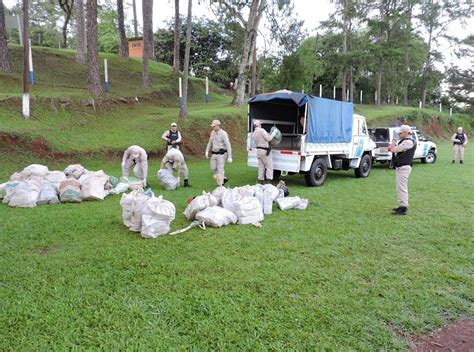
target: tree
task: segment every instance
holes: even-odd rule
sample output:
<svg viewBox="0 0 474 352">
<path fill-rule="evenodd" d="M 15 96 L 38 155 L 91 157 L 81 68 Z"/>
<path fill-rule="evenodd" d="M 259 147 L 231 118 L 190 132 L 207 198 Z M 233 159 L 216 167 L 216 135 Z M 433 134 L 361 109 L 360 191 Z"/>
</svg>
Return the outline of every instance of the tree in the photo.
<svg viewBox="0 0 474 352">
<path fill-rule="evenodd" d="M 62 28 L 63 36 L 63 47 L 66 48 L 67 46 L 67 29 L 73 10 L 74 4 L 74 0 L 59 0 L 59 4 L 64 13 L 64 23 Z"/>
<path fill-rule="evenodd" d="M 99 51 L 117 54 L 119 53 L 121 44 L 120 34 L 117 30 L 118 26 L 118 22 L 117 13 L 114 3 L 106 3 L 98 7 L 98 31 L 99 35 L 98 37 Z"/>
<path fill-rule="evenodd" d="M 85 29 L 84 8 L 84 4 L 83 0 L 76 0 L 76 61 L 80 64 L 85 64 Z"/>
<path fill-rule="evenodd" d="M 103 91 L 100 79 L 98 56 L 98 46 L 97 23 L 97 0 L 87 0 L 87 53 L 88 75 L 88 88 L 91 93 L 97 96 L 103 96 Z"/>
<path fill-rule="evenodd" d="M 192 0 L 188 0 L 188 9 L 186 31 L 186 38 L 185 55 L 183 72 L 183 76 L 182 91 L 183 95 L 180 103 L 180 112 L 179 116 L 182 118 L 187 118 L 188 112 L 188 90 L 189 70 L 190 54 L 191 38 L 192 16 Z"/>
<path fill-rule="evenodd" d="M 3 0 L 0 0 L 0 66 L 1 70 L 7 73 L 11 73 L 11 68 L 9 62 L 9 57 L 7 43 L 7 41 L 5 19 Z"/>
<path fill-rule="evenodd" d="M 118 30 L 120 37 L 120 46 L 119 53 L 121 56 L 128 57 L 129 53 L 128 52 L 128 42 L 125 31 L 124 20 L 124 15 L 123 0 L 117 0 L 117 6 L 118 26 Z"/>
<path fill-rule="evenodd" d="M 179 0 L 175 0 L 175 6 L 174 27 L 174 48 L 173 71 L 175 74 L 179 74 L 180 68 L 180 25 L 179 4 Z"/>
<path fill-rule="evenodd" d="M 143 29 L 143 39 L 144 43 L 143 60 L 143 67 L 142 71 L 143 81 L 143 85 L 146 89 L 150 87 L 149 66 L 148 62 L 153 56 L 153 19 L 152 15 L 153 9 L 153 0 L 142 0 Z"/>
</svg>

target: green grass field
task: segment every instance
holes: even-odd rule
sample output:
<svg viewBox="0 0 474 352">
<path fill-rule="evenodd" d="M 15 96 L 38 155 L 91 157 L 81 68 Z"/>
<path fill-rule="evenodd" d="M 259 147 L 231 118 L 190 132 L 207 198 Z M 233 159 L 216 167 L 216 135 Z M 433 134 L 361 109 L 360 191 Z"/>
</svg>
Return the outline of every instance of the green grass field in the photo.
<svg viewBox="0 0 474 352">
<path fill-rule="evenodd" d="M 112 196 L 103 201 L 43 206 L 31 209 L 16 209 L 0 204 L 0 277 L 0 350 L 67 350 L 71 349 L 136 350 L 402 350 L 408 347 L 405 335 L 425 333 L 459 316 L 473 316 L 473 255 L 474 153 L 468 147 L 466 165 L 450 164 L 450 145 L 441 144 L 438 162 L 432 166 L 416 162 L 410 181 L 410 214 L 405 217 L 393 217 L 389 211 L 395 204 L 394 173 L 383 165 L 377 165 L 368 179 L 355 179 L 352 172 L 331 172 L 326 184 L 319 188 L 306 188 L 302 176 L 291 176 L 287 181 L 291 194 L 310 198 L 310 207 L 305 211 L 278 211 L 265 218 L 262 228 L 235 225 L 219 229 L 195 229 L 175 237 L 167 236 L 148 241 L 122 226 L 120 196 Z M 206 160 L 194 160 L 189 163 L 192 188 L 172 192 L 162 191 L 155 176 L 159 161 L 152 160 L 150 184 L 156 194 L 161 194 L 176 205 L 177 217 L 171 229 L 183 228 L 188 223 L 182 214 L 187 198 L 214 187 Z M 247 167 L 244 159 L 240 157 L 226 169 L 233 186 L 255 183 L 256 170 Z M 0 181 L 37 159 L 27 155 L 1 154 Z M 119 175 L 119 161 L 80 159 L 90 170 L 103 169 L 110 174 Z M 67 163 L 49 162 L 50 169 L 63 168 Z"/>
</svg>

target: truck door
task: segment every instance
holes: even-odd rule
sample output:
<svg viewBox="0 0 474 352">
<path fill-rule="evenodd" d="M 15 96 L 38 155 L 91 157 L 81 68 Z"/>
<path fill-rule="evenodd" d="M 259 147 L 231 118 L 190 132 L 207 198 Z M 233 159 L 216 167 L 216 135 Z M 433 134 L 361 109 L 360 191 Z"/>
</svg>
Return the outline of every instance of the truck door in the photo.
<svg viewBox="0 0 474 352">
<path fill-rule="evenodd" d="M 365 125 L 365 120 L 357 118 L 354 120 L 353 131 L 353 135 L 352 158 L 357 159 L 361 158 L 363 154 L 368 137 L 367 138 L 367 133 Z"/>
</svg>

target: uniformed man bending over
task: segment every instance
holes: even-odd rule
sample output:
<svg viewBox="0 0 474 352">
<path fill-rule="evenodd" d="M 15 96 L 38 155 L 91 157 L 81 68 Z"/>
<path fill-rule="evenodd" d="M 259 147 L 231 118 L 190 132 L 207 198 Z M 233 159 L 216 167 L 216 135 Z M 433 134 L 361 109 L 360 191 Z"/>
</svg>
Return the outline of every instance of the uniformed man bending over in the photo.
<svg viewBox="0 0 474 352">
<path fill-rule="evenodd" d="M 146 187 L 147 183 L 148 169 L 148 157 L 146 152 L 142 147 L 135 145 L 131 145 L 124 153 L 122 163 L 122 176 L 127 177 L 129 176 L 129 170 L 133 165 L 133 170 L 136 177 L 142 180 L 143 187 Z"/>
<path fill-rule="evenodd" d="M 393 153 L 393 161 L 396 172 L 396 188 L 399 207 L 393 209 L 395 215 L 406 215 L 407 213 L 409 203 L 408 202 L 409 195 L 408 194 L 408 181 L 412 168 L 412 163 L 416 147 L 416 142 L 410 137 L 411 133 L 411 128 L 407 125 L 402 125 L 399 129 L 400 140 L 396 143 L 393 140 L 388 149 Z"/>
<path fill-rule="evenodd" d="M 190 187 L 189 182 L 189 173 L 183 154 L 177 149 L 171 148 L 166 154 L 163 158 L 161 164 L 160 169 L 168 169 L 172 174 L 177 167 L 178 169 L 178 181 L 180 178 L 181 175 L 184 180 L 184 187 Z"/>
<path fill-rule="evenodd" d="M 213 120 L 211 126 L 213 130 L 210 135 L 209 141 L 206 148 L 205 155 L 206 158 L 210 159 L 210 167 L 216 181 L 219 186 L 223 185 L 228 180 L 225 176 L 224 166 L 226 159 L 228 163 L 232 163 L 232 153 L 231 146 L 228 135 L 221 127 L 221 124 L 219 120 Z"/>
</svg>

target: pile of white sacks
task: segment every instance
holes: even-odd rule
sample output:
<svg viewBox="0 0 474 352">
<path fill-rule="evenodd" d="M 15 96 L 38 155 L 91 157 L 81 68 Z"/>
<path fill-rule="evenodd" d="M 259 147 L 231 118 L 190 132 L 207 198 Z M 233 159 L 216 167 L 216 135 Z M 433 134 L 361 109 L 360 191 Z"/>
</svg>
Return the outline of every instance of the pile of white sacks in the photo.
<svg viewBox="0 0 474 352">
<path fill-rule="evenodd" d="M 204 192 L 190 201 L 184 212 L 185 217 L 193 223 L 185 229 L 176 231 L 170 234 L 182 233 L 195 226 L 206 227 L 204 226 L 220 227 L 232 224 L 252 224 L 259 227 L 265 215 L 271 214 L 274 202 L 283 210 L 294 209 L 306 209 L 308 205 L 308 200 L 298 197 L 284 197 L 284 190 L 269 184 L 265 185 L 246 186 L 229 189 L 222 186 L 209 193 Z M 142 237 L 149 238 L 154 238 L 170 233 L 170 226 L 176 215 L 176 209 L 173 203 L 162 198 L 162 196 L 157 197 L 151 192 L 140 189 L 122 195 L 121 202 L 123 223 L 131 231 L 141 233 Z"/>
<path fill-rule="evenodd" d="M 83 200 L 103 200 L 107 195 L 125 192 L 129 187 L 128 180 L 123 180 L 119 184 L 117 179 L 111 176 L 106 175 L 102 170 L 96 171 L 88 171 L 82 165 L 78 164 L 68 166 L 64 171 L 49 171 L 48 167 L 37 164 L 33 164 L 24 168 L 21 172 L 17 172 L 12 175 L 9 181 L 0 185 L 0 200 L 12 207 L 18 207 L 31 208 L 38 205 L 49 204 L 55 204 L 67 202 L 80 202 Z"/>
</svg>

